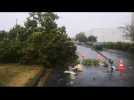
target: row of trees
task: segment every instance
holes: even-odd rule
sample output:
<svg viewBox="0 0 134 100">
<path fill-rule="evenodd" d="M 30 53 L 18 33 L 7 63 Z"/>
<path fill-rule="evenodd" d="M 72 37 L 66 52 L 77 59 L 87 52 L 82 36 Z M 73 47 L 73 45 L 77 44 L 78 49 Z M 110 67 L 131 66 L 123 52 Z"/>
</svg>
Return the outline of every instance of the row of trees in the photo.
<svg viewBox="0 0 134 100">
<path fill-rule="evenodd" d="M 121 50 L 127 52 L 132 52 L 133 54 L 134 50 L 134 43 L 130 43 L 118 42 L 105 42 L 107 43 L 103 43 L 102 47 L 103 45 L 104 48 L 111 49 Z"/>
<path fill-rule="evenodd" d="M 33 64 L 42 64 L 47 67 L 61 66 L 65 66 L 67 65 L 75 62 L 77 58 L 77 56 L 75 53 L 76 48 L 74 44 L 72 43 L 70 38 L 67 35 L 65 27 L 58 27 L 55 21 L 59 18 L 55 13 L 49 12 L 30 12 L 26 22 L 24 23 L 24 27 L 19 25 L 15 25 L 14 27 L 7 32 L 5 31 L 0 31 L 0 62 L 3 63 L 14 63 Z"/>
<path fill-rule="evenodd" d="M 120 29 L 126 34 L 124 36 L 128 39 L 132 41 L 133 43 L 134 39 L 134 25 L 132 24 L 133 25 L 128 25 L 121 27 L 118 28 Z M 92 35 L 87 37 L 84 32 L 82 32 L 78 33 L 75 37 L 75 40 L 78 40 L 80 42 L 85 42 L 89 41 L 92 42 L 96 42 L 97 41 L 97 37 L 96 37 Z"/>
<path fill-rule="evenodd" d="M 91 35 L 87 37 L 84 32 L 81 32 L 77 34 L 75 38 L 76 41 L 83 42 L 89 42 L 87 41 L 92 42 L 97 42 L 97 37 L 96 37 L 92 35 Z"/>
</svg>

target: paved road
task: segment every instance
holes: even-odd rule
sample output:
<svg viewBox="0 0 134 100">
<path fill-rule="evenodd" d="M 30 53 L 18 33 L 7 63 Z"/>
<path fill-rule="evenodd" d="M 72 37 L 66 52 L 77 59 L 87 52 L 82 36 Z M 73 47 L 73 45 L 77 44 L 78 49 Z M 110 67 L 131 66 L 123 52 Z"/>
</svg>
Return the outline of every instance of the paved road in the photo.
<svg viewBox="0 0 134 100">
<path fill-rule="evenodd" d="M 127 66 L 127 70 L 124 75 L 124 78 L 122 79 L 117 71 L 116 71 L 112 73 L 107 72 L 107 68 L 101 67 L 91 67 L 83 66 L 84 71 L 79 73 L 75 78 L 77 79 L 69 79 L 69 75 L 66 75 L 62 72 L 64 71 L 59 71 L 58 69 L 54 71 L 52 76 L 51 77 L 48 81 L 48 86 L 75 86 L 73 87 L 78 86 L 134 86 L 134 67 L 133 56 L 128 54 L 128 53 L 123 52 L 119 51 L 111 50 L 107 50 L 109 51 L 103 51 L 102 53 L 109 58 L 113 59 L 115 62 L 120 58 L 122 58 Z M 77 46 L 77 54 L 80 55 L 82 54 L 83 55 L 87 58 L 91 58 L 95 59 L 97 55 L 97 53 L 89 48 L 81 46 Z"/>
</svg>

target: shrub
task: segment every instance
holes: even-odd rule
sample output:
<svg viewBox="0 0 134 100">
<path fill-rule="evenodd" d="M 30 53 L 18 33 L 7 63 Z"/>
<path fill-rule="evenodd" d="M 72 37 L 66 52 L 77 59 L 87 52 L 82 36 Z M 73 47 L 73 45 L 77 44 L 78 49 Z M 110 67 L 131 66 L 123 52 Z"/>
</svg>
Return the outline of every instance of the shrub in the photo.
<svg viewBox="0 0 134 100">
<path fill-rule="evenodd" d="M 74 63 L 74 65 L 80 64 L 80 60 L 78 58 Z"/>
<path fill-rule="evenodd" d="M 100 63 L 99 62 L 98 60 L 90 59 L 87 59 L 83 60 L 82 64 L 84 65 L 91 66 L 96 66 Z"/>
<path fill-rule="evenodd" d="M 15 63 L 34 64 L 40 64 L 45 66 L 46 67 L 66 66 L 75 62 L 75 60 L 79 57 L 75 54 L 76 48 L 76 47 L 67 34 L 64 26 L 62 27 L 58 27 L 55 21 L 59 17 L 55 14 L 51 12 L 31 12 L 30 16 L 29 17 L 30 19 L 25 23 L 25 27 L 22 27 L 19 25 L 14 26 L 13 29 L 9 30 L 9 32 L 0 32 L 3 34 L 1 34 L 0 49 L 0 60 L 3 64 L 3 62 L 9 63 Z"/>
<path fill-rule="evenodd" d="M 113 49 L 121 50 L 130 52 L 134 52 L 134 47 L 133 49 L 134 45 L 134 44 L 130 43 L 116 42 L 117 43 L 108 42 L 106 43 L 104 43 L 103 46 L 104 48 Z"/>
</svg>

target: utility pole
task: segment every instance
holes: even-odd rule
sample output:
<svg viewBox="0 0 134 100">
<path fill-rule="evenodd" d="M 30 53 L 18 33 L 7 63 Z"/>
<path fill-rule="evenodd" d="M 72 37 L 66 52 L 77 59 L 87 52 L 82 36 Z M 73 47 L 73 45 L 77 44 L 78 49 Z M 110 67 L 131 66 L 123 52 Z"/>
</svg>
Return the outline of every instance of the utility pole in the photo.
<svg viewBox="0 0 134 100">
<path fill-rule="evenodd" d="M 18 31 L 17 29 L 17 31 L 16 42 L 18 39 L 18 35 L 19 37 Z M 16 28 L 18 24 L 18 19 L 16 17 Z"/>
<path fill-rule="evenodd" d="M 134 25 L 134 12 L 132 12 L 131 17 L 131 25 Z"/>
<path fill-rule="evenodd" d="M 132 12 L 131 17 L 131 24 L 133 28 L 134 25 L 134 12 Z M 134 33 L 131 34 L 133 34 L 132 37 L 134 40 Z M 133 42 L 134 44 L 134 41 L 132 41 Z"/>
<path fill-rule="evenodd" d="M 18 19 L 16 17 L 16 27 L 18 23 Z"/>
</svg>

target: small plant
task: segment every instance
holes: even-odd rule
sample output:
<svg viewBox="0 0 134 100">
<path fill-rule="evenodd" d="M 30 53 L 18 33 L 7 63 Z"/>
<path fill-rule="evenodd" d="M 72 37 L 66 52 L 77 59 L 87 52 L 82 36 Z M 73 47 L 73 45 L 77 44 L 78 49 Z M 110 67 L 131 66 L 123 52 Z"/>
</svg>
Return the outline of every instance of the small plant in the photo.
<svg viewBox="0 0 134 100">
<path fill-rule="evenodd" d="M 97 66 L 99 63 L 99 61 L 94 59 L 86 59 L 84 60 L 83 60 L 82 64 L 84 65 L 93 66 Z"/>
<path fill-rule="evenodd" d="M 75 65 L 80 64 L 80 61 L 81 60 L 77 59 L 74 64 Z"/>
</svg>

